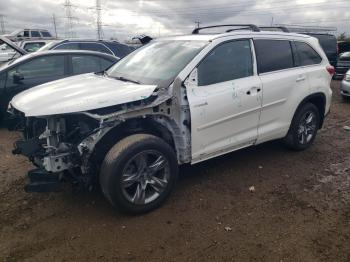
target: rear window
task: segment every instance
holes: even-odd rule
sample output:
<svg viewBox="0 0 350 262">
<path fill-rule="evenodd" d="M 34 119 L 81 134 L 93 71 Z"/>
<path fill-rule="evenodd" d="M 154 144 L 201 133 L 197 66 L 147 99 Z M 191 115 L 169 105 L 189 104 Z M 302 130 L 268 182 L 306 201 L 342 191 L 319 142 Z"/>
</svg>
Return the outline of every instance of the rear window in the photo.
<svg viewBox="0 0 350 262">
<path fill-rule="evenodd" d="M 299 58 L 299 62 L 301 66 L 304 66 L 317 64 L 321 63 L 322 59 L 316 51 L 311 47 L 307 44 L 302 42 L 295 42 L 296 48 Z"/>
<path fill-rule="evenodd" d="M 112 49 L 116 56 L 120 57 L 121 58 L 125 57 L 127 55 L 133 51 L 129 46 L 117 43 L 114 43 L 109 45 Z"/>
<path fill-rule="evenodd" d="M 93 51 L 100 52 L 108 54 L 112 54 L 112 52 L 107 48 L 103 45 L 99 43 L 86 43 L 82 42 L 81 44 L 80 42 L 80 46 L 82 50 L 88 50 Z"/>
<path fill-rule="evenodd" d="M 41 31 L 42 36 L 45 37 L 52 37 L 50 33 L 46 31 Z"/>
<path fill-rule="evenodd" d="M 78 43 L 63 43 L 65 44 L 57 45 L 59 46 L 52 48 L 55 49 L 62 50 L 60 49 L 69 50 L 79 50 L 80 48 Z"/>
<path fill-rule="evenodd" d="M 258 40 L 254 40 L 255 49 L 257 58 L 258 70 L 259 73 L 263 73 L 281 70 L 291 68 L 294 66 L 293 55 L 290 42 L 285 40 L 264 40 L 260 39 Z"/>
</svg>

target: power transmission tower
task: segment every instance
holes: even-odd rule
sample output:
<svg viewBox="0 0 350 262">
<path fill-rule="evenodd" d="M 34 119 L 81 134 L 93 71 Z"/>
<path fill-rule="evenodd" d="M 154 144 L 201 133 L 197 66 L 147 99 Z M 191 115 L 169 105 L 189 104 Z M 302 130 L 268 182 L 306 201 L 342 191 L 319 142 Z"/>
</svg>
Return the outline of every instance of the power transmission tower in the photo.
<svg viewBox="0 0 350 262">
<path fill-rule="evenodd" d="M 95 8 L 96 12 L 96 25 L 97 33 L 97 37 L 99 40 L 103 38 L 102 20 L 102 16 L 101 12 L 102 10 L 101 6 L 101 2 L 100 0 L 96 0 L 96 4 Z"/>
<path fill-rule="evenodd" d="M 201 23 L 200 21 L 196 21 L 195 20 L 196 28 L 199 28 Z"/>
<path fill-rule="evenodd" d="M 71 38 L 75 37 L 75 34 L 73 30 L 73 20 L 77 18 L 75 17 L 73 17 L 72 14 L 72 9 L 73 5 L 72 5 L 70 0 L 65 0 L 64 6 L 66 15 L 66 31 L 65 33 L 67 38 Z"/>
<path fill-rule="evenodd" d="M 56 17 L 54 13 L 52 16 L 53 27 L 54 25 L 55 37 L 57 38 L 58 37 L 57 30 Z"/>
<path fill-rule="evenodd" d="M 5 26 L 4 15 L 0 14 L 0 24 L 1 34 L 5 34 L 6 33 Z"/>
</svg>

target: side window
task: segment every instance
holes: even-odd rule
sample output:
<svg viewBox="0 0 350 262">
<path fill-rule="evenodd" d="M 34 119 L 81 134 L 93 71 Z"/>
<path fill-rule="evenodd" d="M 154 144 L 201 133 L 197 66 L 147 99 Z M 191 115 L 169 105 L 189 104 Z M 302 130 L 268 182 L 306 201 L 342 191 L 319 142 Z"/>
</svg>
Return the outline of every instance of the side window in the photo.
<svg viewBox="0 0 350 262">
<path fill-rule="evenodd" d="M 40 31 L 31 31 L 31 37 L 41 37 L 40 33 L 38 32 Z"/>
<path fill-rule="evenodd" d="M 66 50 L 78 50 L 80 49 L 79 44 L 80 43 L 65 43 L 61 45 L 57 45 L 59 46 L 52 48 L 56 50 L 56 49 L 59 50 L 63 49 Z"/>
<path fill-rule="evenodd" d="M 262 40 L 254 40 L 254 43 L 256 52 L 258 68 L 258 73 L 263 73 L 281 70 L 291 68 L 294 66 L 293 60 L 293 56 L 290 42 L 285 40 Z"/>
<path fill-rule="evenodd" d="M 253 75 L 253 65 L 252 58 L 250 40 L 239 40 L 225 43 L 218 46 L 207 55 L 198 67 L 198 86 L 204 86 L 213 84 L 232 80 L 247 77 Z"/>
<path fill-rule="evenodd" d="M 23 33 L 23 37 L 30 37 L 29 32 L 30 31 L 25 30 Z"/>
<path fill-rule="evenodd" d="M 114 44 L 110 44 L 110 48 L 111 46 L 113 49 L 113 51 L 116 55 L 117 56 L 121 58 L 122 58 L 126 56 L 130 53 L 132 52 L 130 48 L 129 47 L 129 46 L 117 43 L 112 43 Z"/>
<path fill-rule="evenodd" d="M 41 47 L 45 45 L 45 42 L 34 42 L 30 43 L 25 43 L 23 47 L 24 50 L 28 52 L 34 52 L 41 48 Z"/>
<path fill-rule="evenodd" d="M 100 52 L 109 54 L 113 54 L 103 45 L 98 43 L 81 43 L 81 49 L 83 50 L 87 50 Z"/>
<path fill-rule="evenodd" d="M 104 70 L 112 64 L 110 61 L 100 58 L 96 56 L 82 55 L 72 55 L 72 63 L 73 73 L 74 75 L 93 72 L 98 72 Z"/>
<path fill-rule="evenodd" d="M 310 65 L 317 64 L 321 63 L 322 59 L 316 51 L 311 47 L 307 44 L 302 42 L 295 42 L 295 43 L 301 66 L 305 66 Z"/>
<path fill-rule="evenodd" d="M 64 76 L 64 56 L 59 56 L 55 56 L 39 57 L 28 62 L 20 65 L 14 68 L 9 72 L 8 78 L 11 82 L 14 73 L 20 73 L 24 78 L 24 80 L 45 77 L 49 77 Z"/>
</svg>

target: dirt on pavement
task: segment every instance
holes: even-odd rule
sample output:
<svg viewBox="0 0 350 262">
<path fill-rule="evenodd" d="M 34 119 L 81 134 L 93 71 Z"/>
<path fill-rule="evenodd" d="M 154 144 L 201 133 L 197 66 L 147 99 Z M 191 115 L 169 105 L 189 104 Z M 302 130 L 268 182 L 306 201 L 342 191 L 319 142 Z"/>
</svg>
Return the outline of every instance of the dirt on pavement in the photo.
<svg viewBox="0 0 350 262">
<path fill-rule="evenodd" d="M 339 82 L 333 82 L 334 97 L 331 112 L 311 148 L 302 152 L 294 152 L 286 149 L 277 141 L 242 150 L 193 166 L 181 167 L 178 186 L 165 205 L 151 213 L 139 216 L 130 216 L 122 214 L 112 208 L 99 192 L 75 192 L 67 191 L 58 193 L 28 194 L 23 191 L 26 173 L 32 167 L 26 158 L 11 155 L 12 144 L 20 135 L 0 128 L 0 261 L 269 261 L 308 261 L 350 262 L 350 132 L 342 128 L 350 123 L 350 100 L 344 102 L 339 95 Z M 255 190 L 249 190 L 253 185 Z"/>
</svg>

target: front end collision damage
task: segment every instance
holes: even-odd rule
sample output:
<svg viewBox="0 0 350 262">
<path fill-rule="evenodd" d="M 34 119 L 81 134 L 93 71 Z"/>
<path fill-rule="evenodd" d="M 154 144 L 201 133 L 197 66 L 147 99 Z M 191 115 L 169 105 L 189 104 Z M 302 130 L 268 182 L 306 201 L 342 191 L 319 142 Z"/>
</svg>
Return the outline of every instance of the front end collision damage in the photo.
<svg viewBox="0 0 350 262">
<path fill-rule="evenodd" d="M 52 186 L 52 174 L 56 175 L 61 180 L 69 180 L 80 188 L 91 189 L 97 180 L 99 169 L 105 155 L 114 144 L 127 135 L 138 133 L 150 133 L 161 137 L 173 147 L 176 153 L 179 164 L 190 162 L 191 158 L 190 123 L 190 111 L 185 88 L 181 79 L 177 78 L 169 87 L 157 88 L 151 97 L 137 101 L 115 106 L 70 114 L 46 116 L 40 117 L 41 120 L 45 119 L 46 125 L 43 132 L 39 134 L 33 134 L 29 138 L 28 131 L 24 132 L 26 140 L 16 141 L 14 153 L 26 156 L 39 168 L 28 173 L 40 173 L 29 178 L 31 191 L 41 192 L 46 191 L 56 191 L 57 187 Z M 45 174 L 49 174 L 49 181 L 45 181 Z M 47 190 L 43 190 L 43 185 L 50 185 Z M 37 190 L 32 185 L 40 185 Z"/>
</svg>

